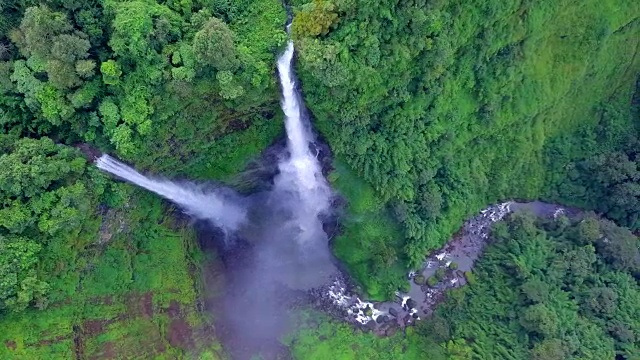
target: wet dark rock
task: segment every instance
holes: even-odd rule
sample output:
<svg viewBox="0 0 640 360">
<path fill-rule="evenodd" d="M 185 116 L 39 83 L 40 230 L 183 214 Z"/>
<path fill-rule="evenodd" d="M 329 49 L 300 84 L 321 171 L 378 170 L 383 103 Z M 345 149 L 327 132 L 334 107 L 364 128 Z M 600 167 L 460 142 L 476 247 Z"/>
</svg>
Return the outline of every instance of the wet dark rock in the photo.
<svg viewBox="0 0 640 360">
<path fill-rule="evenodd" d="M 389 309 L 389 314 L 395 317 L 399 316 L 398 315 L 398 311 L 394 308 L 393 307 Z"/>
<path fill-rule="evenodd" d="M 411 298 L 407 300 L 406 304 L 409 309 L 416 308 L 417 306 L 417 302 Z"/>
</svg>

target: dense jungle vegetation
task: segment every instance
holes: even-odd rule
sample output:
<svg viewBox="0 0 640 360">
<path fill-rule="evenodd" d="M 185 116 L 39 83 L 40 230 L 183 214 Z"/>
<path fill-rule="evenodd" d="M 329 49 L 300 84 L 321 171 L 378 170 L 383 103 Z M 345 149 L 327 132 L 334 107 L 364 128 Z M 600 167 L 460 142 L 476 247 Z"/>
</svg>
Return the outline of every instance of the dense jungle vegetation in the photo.
<svg viewBox="0 0 640 360">
<path fill-rule="evenodd" d="M 635 0 L 588 1 L 426 1 L 317 0 L 298 6 L 292 29 L 300 51 L 299 70 L 307 103 L 316 117 L 316 124 L 339 159 L 343 160 L 373 187 L 378 201 L 388 204 L 404 229 L 402 239 L 383 251 L 378 237 L 342 238 L 350 249 L 340 253 L 372 297 L 388 297 L 398 285 L 402 274 L 383 264 L 397 258 L 417 266 L 427 251 L 440 247 L 459 227 L 463 220 L 489 203 L 510 198 L 539 198 L 592 208 L 633 229 L 639 229 L 636 148 L 634 138 L 639 125 L 630 105 L 639 68 L 640 4 Z M 607 167 L 613 162 L 628 180 L 600 170 Z M 596 171 L 599 179 L 590 177 Z"/>
<path fill-rule="evenodd" d="M 223 352 L 211 333 L 211 320 L 200 311 L 202 255 L 193 241 L 195 233 L 174 217 L 172 209 L 155 197 L 109 179 L 97 171 L 78 148 L 92 154 L 101 151 L 112 153 L 143 169 L 204 179 L 228 180 L 281 133 L 278 90 L 274 78 L 274 58 L 287 38 L 283 27 L 287 14 L 279 1 L 45 1 L 0 0 L 0 335 L 0 357 L 4 359 L 139 358 L 179 358 L 189 354 L 203 358 L 220 358 Z"/>
<path fill-rule="evenodd" d="M 639 352 L 638 239 L 628 231 L 640 231 L 640 155 L 637 81 L 640 67 L 640 2 L 633 0 L 536 1 L 456 0 L 292 0 L 292 34 L 298 47 L 298 73 L 316 126 L 337 157 L 330 182 L 349 201 L 342 231 L 333 248 L 369 296 L 382 300 L 406 284 L 405 271 L 420 262 L 428 251 L 442 246 L 467 217 L 491 202 L 512 198 L 540 198 L 592 210 L 610 220 L 548 223 L 518 216 L 497 227 L 493 243 L 477 268 L 475 284 L 454 292 L 431 320 L 384 340 L 315 315 L 301 314 L 299 331 L 284 340 L 295 358 L 306 359 L 413 359 L 605 359 L 618 355 L 630 360 Z M 229 180 L 283 132 L 274 62 L 286 39 L 286 11 L 279 0 L 0 0 L 0 357 L 4 359 L 137 358 L 223 358 L 226 354 L 211 332 L 211 319 L 200 311 L 203 255 L 194 243 L 194 234 L 169 206 L 153 196 L 101 175 L 85 156 L 96 151 L 110 152 L 144 170 L 197 179 Z"/>
</svg>

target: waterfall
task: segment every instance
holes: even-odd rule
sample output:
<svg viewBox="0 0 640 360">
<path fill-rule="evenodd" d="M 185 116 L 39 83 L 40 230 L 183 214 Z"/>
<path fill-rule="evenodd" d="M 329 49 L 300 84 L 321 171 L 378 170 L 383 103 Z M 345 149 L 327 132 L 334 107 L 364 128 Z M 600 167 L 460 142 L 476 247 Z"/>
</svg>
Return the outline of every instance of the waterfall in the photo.
<svg viewBox="0 0 640 360">
<path fill-rule="evenodd" d="M 285 192 L 294 199 L 293 205 L 295 214 L 294 219 L 302 232 L 299 237 L 300 241 L 311 241 L 310 238 L 327 237 L 322 230 L 322 225 L 319 216 L 330 209 L 331 190 L 322 173 L 320 163 L 310 147 L 314 140 L 308 120 L 304 115 L 301 97 L 296 88 L 296 82 L 291 68 L 294 52 L 293 42 L 289 41 L 286 50 L 278 59 L 277 64 L 282 90 L 282 108 L 285 115 L 285 123 L 289 156 L 279 163 L 280 173 L 275 180 L 275 192 Z"/>
<path fill-rule="evenodd" d="M 96 166 L 101 169 L 131 183 L 155 193 L 171 201 L 179 206 L 188 214 L 199 219 L 208 220 L 226 231 L 235 231 L 246 221 L 246 211 L 230 198 L 231 196 L 220 191 L 206 190 L 200 185 L 189 182 L 178 183 L 164 179 L 145 176 L 128 166 L 105 154 L 96 160 Z"/>
</svg>

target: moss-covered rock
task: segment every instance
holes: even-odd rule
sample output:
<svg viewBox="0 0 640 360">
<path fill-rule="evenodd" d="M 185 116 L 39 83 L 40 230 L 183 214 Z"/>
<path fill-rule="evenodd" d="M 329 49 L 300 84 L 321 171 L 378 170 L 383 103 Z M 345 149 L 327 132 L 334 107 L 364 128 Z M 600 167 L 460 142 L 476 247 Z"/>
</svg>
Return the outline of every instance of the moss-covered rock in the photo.
<svg viewBox="0 0 640 360">
<path fill-rule="evenodd" d="M 470 271 L 468 271 L 464 273 L 465 277 L 466 280 L 469 285 L 473 285 L 476 283 L 476 279 L 475 274 L 474 274 Z"/>
</svg>

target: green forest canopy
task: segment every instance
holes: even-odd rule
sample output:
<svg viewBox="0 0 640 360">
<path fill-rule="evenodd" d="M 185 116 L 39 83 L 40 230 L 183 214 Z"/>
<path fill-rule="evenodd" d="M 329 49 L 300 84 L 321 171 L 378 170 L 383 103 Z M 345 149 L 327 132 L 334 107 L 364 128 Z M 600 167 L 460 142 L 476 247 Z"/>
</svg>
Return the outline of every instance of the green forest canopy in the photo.
<svg viewBox="0 0 640 360">
<path fill-rule="evenodd" d="M 466 289 L 457 290 L 438 311 L 436 316 L 418 327 L 424 335 L 434 337 L 437 341 L 458 343 L 468 348 L 475 358 L 498 359 L 502 358 L 547 360 L 578 359 L 611 359 L 618 355 L 625 359 L 636 359 L 640 351 L 640 286 L 640 254 L 638 250 L 639 240 L 627 229 L 589 215 L 583 220 L 574 223 L 563 217 L 557 220 L 537 220 L 531 216 L 519 215 L 497 225 L 493 232 L 493 242 L 475 270 L 477 281 Z"/>
</svg>

